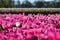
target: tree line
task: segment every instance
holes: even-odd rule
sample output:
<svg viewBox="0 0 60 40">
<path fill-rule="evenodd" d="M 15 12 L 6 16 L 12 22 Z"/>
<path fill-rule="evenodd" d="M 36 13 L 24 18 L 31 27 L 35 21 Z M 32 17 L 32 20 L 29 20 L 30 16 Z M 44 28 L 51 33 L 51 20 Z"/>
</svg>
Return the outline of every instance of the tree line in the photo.
<svg viewBox="0 0 60 40">
<path fill-rule="evenodd" d="M 27 1 L 23 1 L 21 4 L 19 0 L 16 2 L 19 4 L 15 4 L 14 1 L 10 0 L 0 0 L 0 8 L 60 8 L 60 2 L 50 1 L 52 2 L 46 2 L 36 1 L 33 3 L 31 3 L 30 1 L 26 0 Z"/>
</svg>

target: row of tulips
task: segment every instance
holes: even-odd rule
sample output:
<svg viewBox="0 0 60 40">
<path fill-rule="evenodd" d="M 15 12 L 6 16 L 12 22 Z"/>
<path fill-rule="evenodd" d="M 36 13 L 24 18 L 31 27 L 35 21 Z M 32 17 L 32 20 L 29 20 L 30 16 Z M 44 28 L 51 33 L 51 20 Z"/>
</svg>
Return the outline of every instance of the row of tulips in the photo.
<svg viewBox="0 0 60 40">
<path fill-rule="evenodd" d="M 60 14 L 50 14 L 46 15 L 40 14 L 34 15 L 36 14 L 31 14 L 25 15 L 24 13 L 22 14 L 0 14 L 0 40 L 60 40 Z"/>
</svg>

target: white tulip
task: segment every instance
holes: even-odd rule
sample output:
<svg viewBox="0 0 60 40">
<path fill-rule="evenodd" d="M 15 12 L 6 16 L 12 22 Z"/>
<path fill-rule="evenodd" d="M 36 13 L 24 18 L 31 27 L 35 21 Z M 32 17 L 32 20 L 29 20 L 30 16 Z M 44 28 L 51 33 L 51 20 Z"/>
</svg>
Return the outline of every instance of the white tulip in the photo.
<svg viewBox="0 0 60 40">
<path fill-rule="evenodd" d="M 18 22 L 16 22 L 16 27 L 19 27 L 20 25 L 20 23 Z"/>
</svg>

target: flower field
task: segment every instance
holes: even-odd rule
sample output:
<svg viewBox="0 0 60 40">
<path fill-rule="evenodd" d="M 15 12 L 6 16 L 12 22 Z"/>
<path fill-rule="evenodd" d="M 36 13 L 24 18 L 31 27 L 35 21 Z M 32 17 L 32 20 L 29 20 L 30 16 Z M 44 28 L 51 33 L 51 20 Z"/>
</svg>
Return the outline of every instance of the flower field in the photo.
<svg viewBox="0 0 60 40">
<path fill-rule="evenodd" d="M 60 14 L 50 14 L 46 15 L 40 14 L 34 15 L 36 14 L 31 14 L 25 15 L 24 13 L 22 14 L 0 14 L 0 40 L 60 40 Z"/>
</svg>

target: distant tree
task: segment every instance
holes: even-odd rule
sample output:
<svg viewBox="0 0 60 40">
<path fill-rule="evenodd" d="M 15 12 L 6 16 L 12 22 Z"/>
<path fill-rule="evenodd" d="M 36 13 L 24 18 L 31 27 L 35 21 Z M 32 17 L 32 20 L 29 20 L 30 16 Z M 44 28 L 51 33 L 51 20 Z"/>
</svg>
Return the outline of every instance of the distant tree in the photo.
<svg viewBox="0 0 60 40">
<path fill-rule="evenodd" d="M 22 2 L 21 7 L 24 8 L 28 8 L 32 7 L 32 3 L 27 0 L 23 1 L 25 2 Z"/>
<path fill-rule="evenodd" d="M 44 7 L 44 3 L 40 1 L 35 1 L 34 3 L 34 7 L 35 7 L 39 8 Z"/>
<path fill-rule="evenodd" d="M 7 4 L 6 1 L 8 0 L 0 0 L 0 7 L 4 7 L 8 5 Z"/>
<path fill-rule="evenodd" d="M 49 1 L 49 6 L 47 7 L 51 8 L 54 8 L 55 7 L 54 3 L 56 2 L 51 1 L 50 3 Z"/>
<path fill-rule="evenodd" d="M 14 3 L 12 0 L 0 0 L 0 8 L 6 7 L 4 8 L 13 7 Z"/>
<path fill-rule="evenodd" d="M 60 2 L 57 2 L 56 5 L 57 8 L 60 8 Z"/>
<path fill-rule="evenodd" d="M 16 7 L 21 7 L 20 1 L 18 0 L 17 3 Z"/>
</svg>

